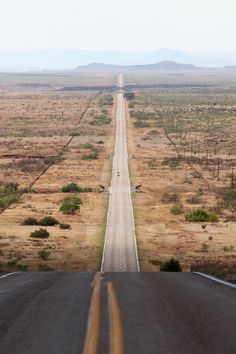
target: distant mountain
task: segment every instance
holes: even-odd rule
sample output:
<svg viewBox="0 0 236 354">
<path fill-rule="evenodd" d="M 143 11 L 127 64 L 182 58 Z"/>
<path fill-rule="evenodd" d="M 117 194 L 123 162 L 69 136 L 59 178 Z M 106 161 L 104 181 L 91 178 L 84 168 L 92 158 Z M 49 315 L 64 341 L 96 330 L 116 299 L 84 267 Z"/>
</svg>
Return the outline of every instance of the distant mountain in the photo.
<svg viewBox="0 0 236 354">
<path fill-rule="evenodd" d="M 134 70 L 151 70 L 170 71 L 182 71 L 195 70 L 197 69 L 194 65 L 190 64 L 185 64 L 177 63 L 173 61 L 169 61 L 165 60 L 155 64 L 149 64 L 136 66 L 132 66 L 130 67 Z"/>
<path fill-rule="evenodd" d="M 101 63 L 92 63 L 87 65 L 79 66 L 73 71 L 80 72 L 108 72 L 141 71 L 146 71 L 179 72 L 183 72 L 191 70 L 197 70 L 198 68 L 191 64 L 181 64 L 171 61 L 161 61 L 161 62 L 153 64 L 137 65 L 112 65 Z"/>
<path fill-rule="evenodd" d="M 134 52 L 107 50 L 41 50 L 30 52 L 16 52 L 0 53 L 0 71 L 32 71 L 48 69 L 49 70 L 59 70 L 72 69 L 79 65 L 87 65 L 90 63 L 106 63 L 117 66 L 122 65 L 143 65 L 147 63 L 153 64 L 165 61 L 170 61 L 180 63 L 180 64 L 191 63 L 196 66 L 209 67 L 214 67 L 231 66 L 236 65 L 236 53 L 186 53 L 182 51 L 165 48 L 150 52 Z"/>
<path fill-rule="evenodd" d="M 73 71 L 80 72 L 104 72 L 108 71 L 112 72 L 115 71 L 119 71 L 123 70 L 128 69 L 128 66 L 117 65 L 101 63 L 91 63 L 87 65 L 81 65 L 75 68 Z"/>
</svg>

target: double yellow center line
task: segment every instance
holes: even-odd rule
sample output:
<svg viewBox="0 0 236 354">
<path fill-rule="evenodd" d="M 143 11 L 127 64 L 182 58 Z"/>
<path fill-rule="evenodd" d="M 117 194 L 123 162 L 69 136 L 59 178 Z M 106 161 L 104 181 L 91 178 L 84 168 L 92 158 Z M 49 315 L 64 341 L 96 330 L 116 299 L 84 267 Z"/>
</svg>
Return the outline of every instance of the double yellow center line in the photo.
<svg viewBox="0 0 236 354">
<path fill-rule="evenodd" d="M 93 283 L 93 290 L 90 307 L 85 342 L 84 347 L 83 354 L 95 354 L 97 353 L 99 334 L 100 327 L 101 309 L 101 273 L 96 273 Z M 111 282 L 108 282 L 107 285 L 108 300 L 109 320 L 109 325 L 110 347 L 109 354 L 124 354 L 124 340 L 122 324 L 120 311 L 115 291 Z"/>
</svg>

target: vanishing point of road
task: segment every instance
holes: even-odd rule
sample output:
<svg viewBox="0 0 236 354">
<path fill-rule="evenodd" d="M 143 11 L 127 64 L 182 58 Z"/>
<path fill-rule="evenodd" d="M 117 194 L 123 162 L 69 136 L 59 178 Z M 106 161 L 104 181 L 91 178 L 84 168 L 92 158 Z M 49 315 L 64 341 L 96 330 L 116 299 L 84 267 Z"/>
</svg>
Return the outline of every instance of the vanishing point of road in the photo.
<svg viewBox="0 0 236 354">
<path fill-rule="evenodd" d="M 126 126 L 126 119 L 125 104 L 122 90 L 123 84 L 123 77 L 119 75 L 118 84 L 119 91 L 117 95 L 116 131 L 115 138 L 115 144 L 113 162 L 112 180 L 110 190 L 110 196 L 107 220 L 107 225 L 104 249 L 101 271 L 138 271 L 139 269 L 137 250 L 135 231 L 133 209 L 131 197 L 131 193 L 128 163 L 127 141 Z"/>
</svg>

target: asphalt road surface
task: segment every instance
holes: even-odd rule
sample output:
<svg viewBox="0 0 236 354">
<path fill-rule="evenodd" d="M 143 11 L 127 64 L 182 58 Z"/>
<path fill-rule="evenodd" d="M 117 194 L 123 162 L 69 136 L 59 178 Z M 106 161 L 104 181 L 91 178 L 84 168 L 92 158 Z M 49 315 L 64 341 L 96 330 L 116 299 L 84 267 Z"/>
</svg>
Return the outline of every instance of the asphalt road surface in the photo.
<svg viewBox="0 0 236 354">
<path fill-rule="evenodd" d="M 215 283 L 209 280 L 190 273 L 142 273 L 138 272 L 122 273 L 19 273 L 0 279 L 0 354 L 132 354 L 234 354 L 236 346 L 236 290 Z"/>
<path fill-rule="evenodd" d="M 130 183 L 128 167 L 128 160 L 127 147 L 125 107 L 123 94 L 121 91 L 117 96 L 116 134 L 113 164 L 113 172 L 110 192 L 110 196 L 105 243 L 102 265 L 102 271 L 138 271 L 138 262 L 134 222 L 133 209 L 130 192 Z M 120 86 L 122 86 L 122 78 L 120 78 Z"/>
</svg>

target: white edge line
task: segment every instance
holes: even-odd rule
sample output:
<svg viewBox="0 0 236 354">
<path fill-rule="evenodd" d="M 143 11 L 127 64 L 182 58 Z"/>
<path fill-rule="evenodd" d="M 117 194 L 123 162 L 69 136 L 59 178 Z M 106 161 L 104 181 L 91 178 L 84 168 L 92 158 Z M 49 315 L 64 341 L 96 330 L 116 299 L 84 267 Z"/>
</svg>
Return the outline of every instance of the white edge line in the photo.
<svg viewBox="0 0 236 354">
<path fill-rule="evenodd" d="M 106 247 L 107 243 L 108 229 L 108 225 L 110 214 L 111 204 L 111 200 L 112 188 L 114 172 L 113 170 L 115 155 L 114 155 L 116 143 L 116 137 L 117 119 L 117 113 L 116 111 L 115 126 L 115 137 L 113 151 L 112 169 L 112 173 L 110 185 L 109 196 L 108 210 L 107 214 L 106 227 L 105 238 L 103 248 L 103 253 L 101 267 L 101 272 L 105 271 L 103 270 L 105 257 Z"/>
<path fill-rule="evenodd" d="M 220 284 L 223 285 L 236 289 L 236 285 L 223 280 L 217 278 L 213 276 L 211 276 L 207 274 L 199 272 L 193 272 L 193 274 L 201 276 L 215 282 Z"/>
<path fill-rule="evenodd" d="M 110 213 L 111 205 L 111 197 L 112 189 L 113 173 L 113 166 L 112 168 L 112 172 L 111 185 L 109 193 L 109 199 L 108 208 L 106 224 L 106 228 L 104 244 L 103 249 L 103 253 L 101 267 L 101 272 L 103 272 L 104 263 L 105 257 L 106 246 L 107 242 L 108 230 L 108 225 Z M 114 155 L 113 157 L 113 165 L 114 163 Z"/>
<path fill-rule="evenodd" d="M 136 259 L 137 267 L 138 271 L 140 271 L 139 261 L 137 247 L 137 242 L 135 229 L 134 214 L 132 201 L 131 196 L 131 190 L 130 177 L 129 179 L 129 198 L 131 207 L 132 215 L 133 230 L 133 234 L 135 246 Z"/>
<path fill-rule="evenodd" d="M 139 259 L 138 255 L 137 246 L 137 242 L 135 226 L 134 217 L 134 212 L 132 200 L 131 195 L 131 187 L 130 176 L 128 160 L 128 147 L 127 138 L 128 140 L 127 131 L 127 127 L 126 110 L 125 104 L 123 101 L 124 106 L 124 110 L 126 127 L 126 145 L 127 163 L 128 172 L 129 190 L 129 197 L 132 214 L 133 232 L 133 234 L 135 246 L 136 262 L 138 271 L 140 271 Z"/>
<path fill-rule="evenodd" d="M 16 274 L 21 273 L 19 272 L 11 272 L 13 273 L 9 273 L 2 276 L 0 276 L 0 279 L 2 279 L 10 276 Z"/>
</svg>

